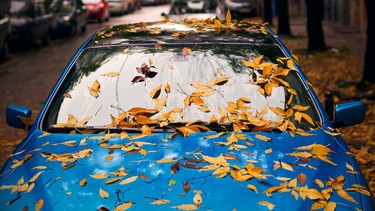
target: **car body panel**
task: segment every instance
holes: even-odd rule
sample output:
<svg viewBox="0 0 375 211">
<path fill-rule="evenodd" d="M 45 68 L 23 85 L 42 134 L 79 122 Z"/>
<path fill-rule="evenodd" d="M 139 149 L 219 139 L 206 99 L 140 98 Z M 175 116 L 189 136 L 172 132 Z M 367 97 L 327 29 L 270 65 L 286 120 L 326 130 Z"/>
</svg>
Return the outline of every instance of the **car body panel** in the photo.
<svg viewBox="0 0 375 211">
<path fill-rule="evenodd" d="M 324 192 L 330 192 L 327 202 L 335 202 L 338 210 L 373 210 L 366 182 L 357 163 L 345 143 L 338 134 L 331 130 L 332 125 L 317 98 L 297 64 L 293 64 L 302 82 L 318 113 L 320 126 L 302 133 L 292 132 L 228 132 L 221 134 L 217 132 L 205 132 L 191 133 L 185 137 L 180 134 L 171 137 L 172 132 L 155 132 L 150 135 L 143 135 L 140 128 L 126 133 L 116 128 L 102 130 L 102 134 L 94 134 L 78 129 L 70 133 L 44 133 L 42 121 L 48 115 L 47 111 L 52 104 L 71 68 L 84 49 L 89 48 L 106 48 L 117 44 L 124 48 L 140 44 L 153 46 L 162 40 L 169 43 L 178 42 L 194 43 L 201 42 L 230 42 L 247 43 L 256 40 L 265 45 L 280 46 L 286 57 L 292 58 L 291 54 L 274 34 L 261 26 L 248 25 L 242 22 L 239 28 L 223 28 L 217 33 L 214 28 L 213 21 L 204 30 L 196 31 L 195 26 L 200 27 L 199 22 L 185 21 L 181 23 L 167 22 L 114 26 L 96 33 L 85 42 L 73 57 L 50 94 L 28 136 L 16 149 L 0 173 L 0 193 L 5 196 L 0 199 L 1 210 L 15 210 L 34 206 L 43 200 L 43 208 L 55 210 L 90 209 L 130 207 L 137 210 L 195 209 L 214 210 L 268 210 L 267 206 L 276 205 L 275 210 L 303 210 L 310 209 Z M 250 178 L 240 178 L 238 172 L 247 175 L 246 170 L 254 175 Z M 221 171 L 213 173 L 221 167 L 229 167 L 229 171 L 221 169 L 222 174 L 217 178 Z M 172 37 L 175 32 L 181 33 L 187 37 Z M 253 34 L 251 40 L 246 38 L 245 31 Z M 303 152 L 313 156 L 300 156 Z M 208 37 L 205 33 L 215 35 Z M 351 197 L 343 197 L 344 193 Z M 233 30 L 232 35 L 227 32 Z"/>
<path fill-rule="evenodd" d="M 134 140 L 128 138 L 121 139 L 120 135 L 109 138 L 103 135 L 73 135 L 68 137 L 60 134 L 44 134 L 40 131 L 36 131 L 23 146 L 18 148 L 11 160 L 23 160 L 28 154 L 33 156 L 22 165 L 12 171 L 7 171 L 1 176 L 2 192 L 6 193 L 11 191 L 10 185 L 21 186 L 25 184 L 31 185 L 34 181 L 35 186 L 30 193 L 20 191 L 21 199 L 17 199 L 17 191 L 12 194 L 6 195 L 0 199 L 2 206 L 12 200 L 11 209 L 21 209 L 25 206 L 32 207 L 40 199 L 44 199 L 44 207 L 51 207 L 55 210 L 68 210 L 72 207 L 86 209 L 98 209 L 103 206 L 109 209 L 114 209 L 116 205 L 129 201 L 134 202 L 132 209 L 149 209 L 164 210 L 171 207 L 186 204 L 194 204 L 192 199 L 196 194 L 195 190 L 201 191 L 202 201 L 202 206 L 214 210 L 241 209 L 261 209 L 262 205 L 248 202 L 251 197 L 255 202 L 268 201 L 277 205 L 278 209 L 299 210 L 312 205 L 315 201 L 311 200 L 294 199 L 290 192 L 282 193 L 272 193 L 272 199 L 262 193 L 273 187 L 279 186 L 284 182 L 275 178 L 297 178 L 299 174 L 304 174 L 307 179 L 306 183 L 297 185 L 301 189 L 304 185 L 310 188 L 319 189 L 318 185 L 314 183 L 315 179 L 326 182 L 339 176 L 347 170 L 346 162 L 353 166 L 353 171 L 360 172 L 359 168 L 340 146 L 340 140 L 336 140 L 321 130 L 311 132 L 316 136 L 292 138 L 288 133 L 266 134 L 258 133 L 276 138 L 269 142 L 256 139 L 255 134 L 243 133 L 247 140 L 242 140 L 237 143 L 245 145 L 245 141 L 254 144 L 241 152 L 234 150 L 229 152 L 227 146 L 217 146 L 217 142 L 225 142 L 229 135 L 213 139 L 203 138 L 216 133 L 193 134 L 186 138 L 178 136 L 171 140 L 167 138 L 170 134 L 161 133 Z M 201 170 L 206 166 L 213 165 L 204 161 L 201 155 L 212 157 L 224 156 L 230 165 L 242 167 L 247 165 L 249 160 L 257 160 L 253 165 L 265 169 L 264 175 L 269 175 L 266 180 L 253 178 L 247 181 L 235 181 L 232 177 L 218 178 L 211 174 L 213 170 Z M 307 164 L 298 160 L 295 156 L 286 155 L 295 152 L 297 146 L 315 144 L 329 145 L 332 152 L 328 155 L 332 161 L 340 161 L 334 165 L 314 159 Z M 49 152 L 59 155 L 64 154 L 83 154 L 75 162 L 69 163 L 63 167 L 63 162 L 54 160 L 53 156 L 49 156 Z M 104 141 L 109 146 L 122 145 L 133 146 L 138 143 L 138 146 L 147 152 L 145 156 L 139 151 L 129 152 L 119 149 L 115 149 L 111 152 L 110 147 L 98 144 Z M 355 204 L 348 201 L 343 201 L 334 189 L 330 200 L 344 203 L 339 206 L 342 210 L 350 210 Z M 344 188 L 349 188 L 358 182 L 353 174 L 345 174 L 345 183 Z M 293 171 L 282 168 L 274 169 L 278 162 L 293 165 Z M 156 205 L 149 204 L 157 199 L 170 200 L 170 204 Z M 100 196 L 100 189 L 117 196 L 105 199 Z M 115 176 L 111 173 L 116 173 L 123 166 L 127 176 Z M 350 192 L 350 196 L 356 201 L 361 201 L 360 193 Z M 119 183 L 128 178 L 137 178 L 134 182 L 122 185 Z M 258 194 L 246 187 L 249 183 L 257 188 Z M 103 173 L 109 177 L 98 179 L 91 177 Z M 183 185 L 187 180 L 191 189 L 187 192 Z M 6 165 L 8 170 L 15 166 L 15 162 L 10 162 Z M 117 182 L 106 184 L 110 179 L 119 178 Z M 88 182 L 83 187 L 79 183 L 84 179 Z M 178 170 L 173 171 L 175 163 L 179 164 Z M 231 203 L 217 203 L 229 199 Z M 25 183 L 17 185 L 22 177 Z M 274 149 L 269 155 L 265 150 Z M 81 153 L 85 150 L 93 150 L 89 153 Z M 108 160 L 107 156 L 113 156 L 113 160 Z M 36 181 L 31 179 L 38 174 Z M 174 161 L 162 161 L 169 158 Z M 289 206 L 293 202 L 293 208 Z"/>
</svg>

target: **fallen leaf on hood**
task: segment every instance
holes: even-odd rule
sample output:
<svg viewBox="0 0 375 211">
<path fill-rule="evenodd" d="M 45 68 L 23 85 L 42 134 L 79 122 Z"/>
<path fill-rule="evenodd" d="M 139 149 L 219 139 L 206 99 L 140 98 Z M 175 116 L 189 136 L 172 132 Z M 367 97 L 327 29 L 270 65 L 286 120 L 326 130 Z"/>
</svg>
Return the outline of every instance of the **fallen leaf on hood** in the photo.
<svg viewBox="0 0 375 211">
<path fill-rule="evenodd" d="M 118 206 L 113 210 L 115 211 L 123 211 L 128 209 L 135 203 L 133 202 L 126 202 Z"/>
<path fill-rule="evenodd" d="M 269 202 L 265 201 L 259 201 L 258 204 L 265 206 L 269 209 L 267 210 L 271 210 L 272 211 L 275 207 L 275 205 Z"/>
<path fill-rule="evenodd" d="M 40 200 L 36 203 L 35 208 L 36 211 L 40 211 L 42 208 L 44 204 L 44 200 L 42 199 L 38 199 Z"/>
<path fill-rule="evenodd" d="M 183 204 L 181 205 L 175 206 L 171 206 L 171 208 L 173 208 L 181 210 L 196 210 L 200 208 L 195 204 Z"/>
<path fill-rule="evenodd" d="M 100 188 L 99 191 L 99 195 L 103 198 L 105 199 L 109 197 L 109 196 L 108 192 L 107 192 Z"/>
<path fill-rule="evenodd" d="M 120 182 L 119 185 L 122 185 L 131 183 L 135 181 L 136 179 L 137 181 L 138 176 L 134 176 L 127 178 Z"/>
</svg>

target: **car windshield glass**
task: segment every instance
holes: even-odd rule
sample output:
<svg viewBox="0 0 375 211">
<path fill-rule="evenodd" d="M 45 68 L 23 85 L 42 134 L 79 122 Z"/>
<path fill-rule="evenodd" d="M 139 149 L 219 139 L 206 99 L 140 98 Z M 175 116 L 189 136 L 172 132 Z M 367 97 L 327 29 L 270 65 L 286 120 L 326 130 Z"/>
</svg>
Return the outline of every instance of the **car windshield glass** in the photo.
<svg viewBox="0 0 375 211">
<path fill-rule="evenodd" d="M 176 0 L 172 5 L 170 10 L 170 14 L 177 14 L 196 13 L 214 13 L 216 12 L 216 8 L 217 6 L 214 1 L 200 0 L 190 0 L 186 1 Z"/>
<path fill-rule="evenodd" d="M 157 47 L 153 46 L 98 47 L 86 49 L 73 64 L 71 69 L 49 107 L 43 123 L 44 128 L 77 127 L 137 127 L 143 124 L 158 124 L 196 122 L 224 124 L 239 122 L 250 123 L 249 127 L 258 126 L 265 126 L 264 130 L 274 130 L 276 125 L 288 124 L 292 123 L 301 128 L 307 129 L 318 120 L 316 112 L 296 72 L 286 68 L 287 60 L 277 46 L 258 47 L 251 45 L 247 46 L 236 44 L 198 44 L 186 45 L 172 44 Z M 297 112 L 301 113 L 302 118 L 293 118 Z M 255 64 L 259 66 L 254 70 L 247 66 Z"/>
<path fill-rule="evenodd" d="M 101 2 L 101 0 L 83 0 L 81 1 L 85 4 L 96 4 Z"/>
</svg>

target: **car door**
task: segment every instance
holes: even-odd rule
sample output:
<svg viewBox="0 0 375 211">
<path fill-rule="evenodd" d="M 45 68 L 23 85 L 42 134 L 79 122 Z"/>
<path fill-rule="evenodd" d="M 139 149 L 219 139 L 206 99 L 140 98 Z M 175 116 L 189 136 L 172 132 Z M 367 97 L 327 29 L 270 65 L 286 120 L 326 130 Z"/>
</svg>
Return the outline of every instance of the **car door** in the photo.
<svg viewBox="0 0 375 211">
<path fill-rule="evenodd" d="M 35 16 L 34 20 L 35 24 L 34 35 L 36 39 L 40 39 L 45 37 L 49 32 L 50 28 L 51 29 L 53 22 L 54 15 L 50 13 L 47 12 L 45 5 L 43 1 L 38 1 L 34 3 L 35 7 Z"/>
</svg>

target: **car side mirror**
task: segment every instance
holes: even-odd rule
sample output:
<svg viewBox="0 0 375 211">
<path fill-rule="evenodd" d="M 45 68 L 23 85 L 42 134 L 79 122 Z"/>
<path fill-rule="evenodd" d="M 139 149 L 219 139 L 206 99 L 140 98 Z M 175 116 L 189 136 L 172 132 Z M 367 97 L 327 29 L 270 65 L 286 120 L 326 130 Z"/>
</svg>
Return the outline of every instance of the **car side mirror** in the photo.
<svg viewBox="0 0 375 211">
<path fill-rule="evenodd" d="M 336 105 L 335 109 L 334 120 L 334 126 L 337 127 L 342 127 L 355 125 L 360 123 L 364 121 L 366 112 L 366 107 L 364 103 L 360 101 L 353 101 L 355 102 L 350 102 Z"/>
<path fill-rule="evenodd" d="M 14 105 L 10 105 L 7 107 L 6 114 L 6 121 L 9 126 L 22 129 L 28 129 L 28 125 L 29 127 L 32 123 L 29 121 L 31 116 L 31 109 L 25 107 Z"/>
</svg>

